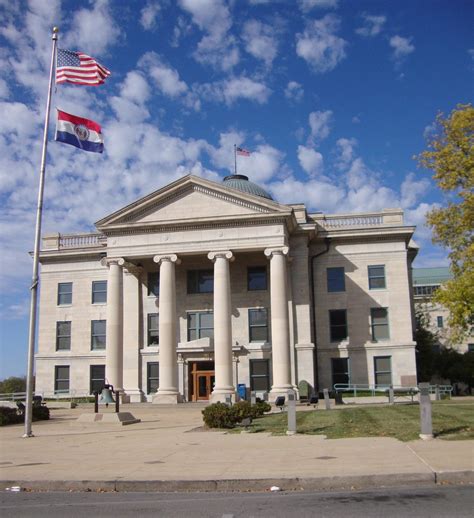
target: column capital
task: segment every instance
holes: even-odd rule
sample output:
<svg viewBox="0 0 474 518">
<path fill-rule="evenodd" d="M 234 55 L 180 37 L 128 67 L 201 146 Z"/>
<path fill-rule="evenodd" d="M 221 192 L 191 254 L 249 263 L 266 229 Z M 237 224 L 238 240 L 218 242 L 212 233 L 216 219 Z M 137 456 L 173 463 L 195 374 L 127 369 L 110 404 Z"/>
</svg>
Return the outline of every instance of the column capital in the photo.
<svg viewBox="0 0 474 518">
<path fill-rule="evenodd" d="M 124 260 L 120 258 L 113 258 L 105 257 L 101 259 L 100 264 L 103 266 L 109 267 L 112 265 L 117 265 L 122 266 L 124 265 L 120 262 Z"/>
<path fill-rule="evenodd" d="M 233 261 L 235 258 L 232 252 L 232 251 L 227 250 L 229 251 L 213 251 L 208 253 L 208 259 L 212 261 L 214 261 L 218 258 L 223 258 L 227 260 Z"/>
<path fill-rule="evenodd" d="M 166 261 L 170 262 L 175 263 L 178 265 L 182 262 L 181 261 L 176 254 L 165 254 L 161 255 L 157 255 L 153 257 L 153 261 L 156 263 L 160 265 L 162 262 Z"/>
<path fill-rule="evenodd" d="M 273 247 L 265 249 L 264 252 L 265 256 L 266 256 L 271 259 L 272 255 L 282 255 L 287 256 L 289 252 L 289 247 L 285 246 L 281 247 Z"/>
<path fill-rule="evenodd" d="M 119 266 L 120 266 L 126 269 L 128 273 L 138 275 L 143 272 L 143 268 L 142 267 L 130 262 L 123 258 L 120 258 L 118 261 Z"/>
</svg>

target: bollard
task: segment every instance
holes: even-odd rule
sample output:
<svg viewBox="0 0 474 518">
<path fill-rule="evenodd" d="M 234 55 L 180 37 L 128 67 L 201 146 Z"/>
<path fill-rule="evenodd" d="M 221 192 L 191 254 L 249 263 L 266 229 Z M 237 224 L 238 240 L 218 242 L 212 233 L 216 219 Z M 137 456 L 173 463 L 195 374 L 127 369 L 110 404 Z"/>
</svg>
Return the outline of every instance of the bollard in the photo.
<svg viewBox="0 0 474 518">
<path fill-rule="evenodd" d="M 94 393 L 94 413 L 98 414 L 98 398 L 99 394 L 96 390 Z"/>
<path fill-rule="evenodd" d="M 120 391 L 118 390 L 116 391 L 115 392 L 115 413 L 119 413 L 120 401 Z"/>
<path fill-rule="evenodd" d="M 254 391 L 252 391 L 250 397 L 250 401 L 252 406 L 256 404 L 256 392 Z"/>
<path fill-rule="evenodd" d="M 389 404 L 394 404 L 394 391 L 393 386 L 390 386 L 389 389 Z"/>
<path fill-rule="evenodd" d="M 230 394 L 226 394 L 225 397 L 225 404 L 229 406 L 229 407 L 232 406 L 232 395 Z"/>
<path fill-rule="evenodd" d="M 440 390 L 439 385 L 436 385 L 435 390 L 435 400 L 437 401 L 441 400 Z"/>
<path fill-rule="evenodd" d="M 432 420 L 431 402 L 430 395 L 429 383 L 419 383 L 420 395 L 420 416 L 421 432 L 419 435 L 420 439 L 427 440 L 433 439 Z"/>
<path fill-rule="evenodd" d="M 288 394 L 287 414 L 288 424 L 286 435 L 294 435 L 297 433 L 296 420 L 296 398 L 295 391 L 290 389 L 287 394 Z"/>
<path fill-rule="evenodd" d="M 323 389 L 324 398 L 325 402 L 325 406 L 326 410 L 330 410 L 331 408 L 331 404 L 330 402 L 328 389 L 324 388 L 326 389 Z"/>
</svg>

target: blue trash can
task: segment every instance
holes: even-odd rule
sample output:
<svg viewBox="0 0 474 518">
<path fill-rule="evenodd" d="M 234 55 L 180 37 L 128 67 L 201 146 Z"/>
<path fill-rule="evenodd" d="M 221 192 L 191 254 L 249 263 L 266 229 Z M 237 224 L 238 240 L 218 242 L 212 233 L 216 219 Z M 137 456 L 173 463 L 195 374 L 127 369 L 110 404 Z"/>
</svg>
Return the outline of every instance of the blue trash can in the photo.
<svg viewBox="0 0 474 518">
<path fill-rule="evenodd" d="M 240 398 L 240 399 L 245 400 L 246 398 L 246 385 L 244 384 L 238 384 L 238 394 Z"/>
</svg>

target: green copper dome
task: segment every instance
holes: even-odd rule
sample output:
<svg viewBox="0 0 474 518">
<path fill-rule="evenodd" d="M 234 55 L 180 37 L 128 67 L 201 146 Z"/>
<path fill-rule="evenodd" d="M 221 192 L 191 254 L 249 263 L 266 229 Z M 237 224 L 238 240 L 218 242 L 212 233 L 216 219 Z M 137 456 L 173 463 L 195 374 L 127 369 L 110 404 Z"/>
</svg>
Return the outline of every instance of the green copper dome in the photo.
<svg viewBox="0 0 474 518">
<path fill-rule="evenodd" d="M 224 177 L 223 184 L 227 187 L 229 187 L 240 191 L 246 193 L 253 195 L 262 197 L 271 200 L 273 200 L 272 196 L 262 188 L 256 184 L 250 181 L 247 176 L 239 174 L 235 174 Z"/>
</svg>

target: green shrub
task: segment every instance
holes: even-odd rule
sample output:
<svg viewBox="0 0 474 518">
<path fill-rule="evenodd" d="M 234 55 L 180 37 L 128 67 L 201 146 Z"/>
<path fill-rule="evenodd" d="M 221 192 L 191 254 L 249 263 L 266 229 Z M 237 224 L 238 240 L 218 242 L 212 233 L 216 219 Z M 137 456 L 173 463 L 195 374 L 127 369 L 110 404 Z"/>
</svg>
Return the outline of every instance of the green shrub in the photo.
<svg viewBox="0 0 474 518">
<path fill-rule="evenodd" d="M 206 407 L 202 412 L 204 423 L 210 428 L 233 428 L 236 423 L 235 415 L 232 410 L 232 408 L 223 403 L 217 402 Z"/>
<path fill-rule="evenodd" d="M 252 407 L 253 415 L 254 418 L 263 416 L 265 412 L 270 412 L 271 410 L 271 405 L 267 402 L 263 401 L 259 401 Z"/>
<path fill-rule="evenodd" d="M 254 418 L 254 408 L 249 401 L 242 400 L 234 404 L 231 408 L 231 412 L 235 419 L 236 424 L 240 422 L 246 418 Z"/>
<path fill-rule="evenodd" d="M 0 426 L 3 426 L 11 424 L 15 424 L 23 422 L 23 415 L 19 414 L 16 408 L 4 407 L 0 407 Z"/>
<path fill-rule="evenodd" d="M 33 413 L 32 411 L 33 420 L 37 421 L 38 420 L 49 420 L 50 418 L 50 411 L 48 407 L 46 406 L 33 406 Z"/>
</svg>

